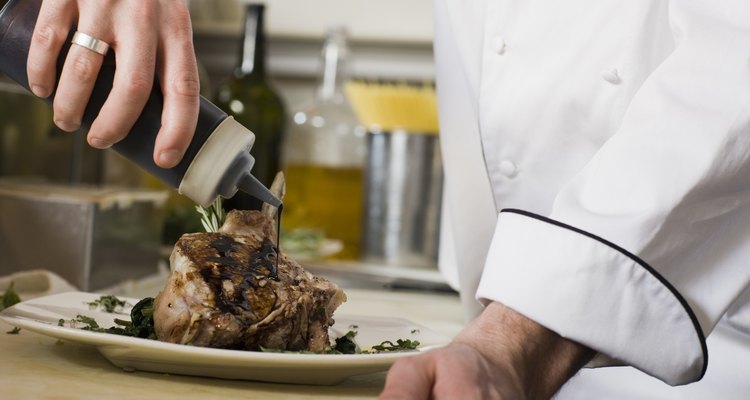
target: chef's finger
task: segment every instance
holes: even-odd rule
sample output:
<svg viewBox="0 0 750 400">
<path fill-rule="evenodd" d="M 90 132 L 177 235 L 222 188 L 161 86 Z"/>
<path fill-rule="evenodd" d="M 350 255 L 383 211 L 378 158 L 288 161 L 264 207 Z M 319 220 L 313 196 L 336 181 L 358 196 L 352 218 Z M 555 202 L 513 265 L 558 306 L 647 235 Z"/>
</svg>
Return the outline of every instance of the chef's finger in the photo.
<svg viewBox="0 0 750 400">
<path fill-rule="evenodd" d="M 54 123 L 63 130 L 71 132 L 76 130 L 81 126 L 81 121 L 103 61 L 103 55 L 79 45 L 72 44 L 65 60 L 53 103 Z M 102 34 L 90 24 L 80 21 L 82 25 L 77 30 L 95 38 L 102 38 Z M 109 39 L 99 39 L 107 41 Z"/>
<path fill-rule="evenodd" d="M 421 355 L 404 358 L 398 361 L 392 366 L 387 375 L 385 386 L 378 399 L 381 400 L 393 400 L 408 399 L 412 400 L 429 399 L 431 396 L 434 379 L 434 368 L 433 359 L 429 353 Z"/>
<path fill-rule="evenodd" d="M 164 104 L 161 121 L 162 126 L 156 140 L 153 157 L 156 164 L 164 168 L 170 168 L 176 166 L 181 160 L 192 138 L 196 127 L 199 107 L 199 91 L 200 87 L 196 60 L 192 42 L 192 31 L 189 15 L 186 8 L 177 6 L 182 2 L 177 2 L 170 8 L 164 11 L 163 18 L 168 17 L 169 23 L 160 25 L 164 27 L 161 37 L 159 65 L 161 89 L 164 95 Z"/>
<path fill-rule="evenodd" d="M 61 49 L 68 37 L 69 32 L 75 21 L 77 10 L 75 1 L 69 0 L 47 0 L 42 3 L 32 36 L 27 61 L 27 73 L 30 90 L 37 96 L 45 98 L 51 95 L 55 84 L 57 69 L 56 63 Z"/>
<path fill-rule="evenodd" d="M 125 138 L 142 112 L 153 88 L 156 62 L 156 31 L 152 24 L 146 23 L 136 23 L 131 20 L 132 28 L 119 29 L 118 46 L 116 56 L 116 67 L 112 89 L 90 129 L 87 138 L 88 142 L 92 147 L 101 148 L 106 148 Z"/>
</svg>

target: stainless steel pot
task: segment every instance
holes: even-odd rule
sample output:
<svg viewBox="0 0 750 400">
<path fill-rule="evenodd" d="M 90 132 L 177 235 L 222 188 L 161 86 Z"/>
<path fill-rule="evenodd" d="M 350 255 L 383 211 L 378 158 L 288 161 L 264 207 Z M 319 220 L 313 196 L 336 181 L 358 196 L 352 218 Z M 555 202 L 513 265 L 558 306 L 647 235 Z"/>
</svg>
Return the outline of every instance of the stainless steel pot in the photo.
<svg viewBox="0 0 750 400">
<path fill-rule="evenodd" d="M 436 268 L 437 261 L 443 174 L 438 135 L 414 133 L 403 131 L 388 132 L 369 132 L 367 140 L 368 149 L 365 176 L 365 203 L 363 212 L 362 253 L 365 261 L 396 266 Z"/>
</svg>

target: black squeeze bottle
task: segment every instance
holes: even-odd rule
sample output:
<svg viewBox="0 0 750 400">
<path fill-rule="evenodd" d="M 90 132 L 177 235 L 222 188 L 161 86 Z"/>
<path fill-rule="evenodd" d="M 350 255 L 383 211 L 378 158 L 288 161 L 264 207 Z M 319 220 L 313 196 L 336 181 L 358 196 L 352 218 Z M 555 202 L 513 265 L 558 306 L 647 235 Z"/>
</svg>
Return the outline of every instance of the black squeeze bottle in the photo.
<svg viewBox="0 0 750 400">
<path fill-rule="evenodd" d="M 281 156 L 281 146 L 286 117 L 283 102 L 266 75 L 266 42 L 264 28 L 264 4 L 248 3 L 246 7 L 244 32 L 238 66 L 234 72 L 234 76 L 219 88 L 215 104 L 243 125 L 254 132 L 256 140 L 251 152 L 255 160 L 254 174 L 261 183 L 270 186 L 279 170 L 279 160 Z M 239 193 L 224 204 L 226 209 L 260 209 L 261 205 L 256 199 Z"/>
<path fill-rule="evenodd" d="M 232 197 L 238 189 L 276 207 L 282 203 L 261 183 L 249 172 L 255 161 L 249 152 L 255 140 L 255 135 L 207 100 L 201 96 L 199 117 L 194 136 L 181 162 L 175 168 L 165 169 L 154 164 L 152 156 L 156 136 L 160 127 L 163 99 L 159 86 L 155 83 L 150 97 L 138 119 L 126 138 L 112 146 L 113 149 L 196 202 L 205 206 L 209 204 L 219 195 L 226 198 Z M 27 59 L 32 35 L 42 0 L 10 0 L 0 11 L 0 70 L 28 90 Z M 88 129 L 98 113 L 112 88 L 115 68 L 114 57 L 111 52 L 106 56 L 82 120 L 82 129 Z M 58 61 L 58 74 L 61 69 L 70 44 L 68 39 Z M 45 100 L 51 104 L 54 94 Z"/>
</svg>

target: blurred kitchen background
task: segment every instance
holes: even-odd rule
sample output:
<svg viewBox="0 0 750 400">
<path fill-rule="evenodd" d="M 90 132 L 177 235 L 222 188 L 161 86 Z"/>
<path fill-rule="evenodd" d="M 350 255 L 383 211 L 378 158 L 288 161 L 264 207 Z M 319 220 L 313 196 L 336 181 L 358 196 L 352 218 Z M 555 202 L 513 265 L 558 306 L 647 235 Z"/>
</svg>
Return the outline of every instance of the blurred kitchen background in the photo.
<svg viewBox="0 0 750 400">
<path fill-rule="evenodd" d="M 314 270 L 383 285 L 400 285 L 447 289 L 437 270 L 442 183 L 434 92 L 431 1 L 363 0 L 273 0 L 254 8 L 242 0 L 187 0 L 193 21 L 195 47 L 201 74 L 202 93 L 258 134 L 257 148 L 274 160 L 264 161 L 262 154 L 254 171 L 262 180 L 263 168 L 284 170 L 287 178 L 286 205 L 282 229 L 282 249 Z M 0 275 L 28 269 L 51 269 L 83 290 L 96 290 L 153 274 L 159 264 L 162 269 L 175 240 L 184 232 L 202 230 L 193 204 L 113 152 L 89 149 L 82 133 L 68 134 L 53 126 L 50 108 L 4 77 L 0 77 Z M 237 198 L 226 203 L 240 209 L 248 204 Z M 247 18 L 249 11 L 256 14 L 253 20 Z M 257 75 L 265 63 L 265 75 Z"/>
</svg>

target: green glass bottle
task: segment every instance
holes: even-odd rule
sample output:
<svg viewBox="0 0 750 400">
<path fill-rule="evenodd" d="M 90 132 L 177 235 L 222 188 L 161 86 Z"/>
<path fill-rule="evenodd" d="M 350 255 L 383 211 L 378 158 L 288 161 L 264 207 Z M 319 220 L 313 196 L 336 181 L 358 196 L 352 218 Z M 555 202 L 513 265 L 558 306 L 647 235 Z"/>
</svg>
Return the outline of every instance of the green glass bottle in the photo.
<svg viewBox="0 0 750 400">
<path fill-rule="evenodd" d="M 280 170 L 280 158 L 286 118 L 284 105 L 279 95 L 270 83 L 266 74 L 266 40 L 263 21 L 264 4 L 247 4 L 244 31 L 239 65 L 230 81 L 220 87 L 217 93 L 216 105 L 222 109 L 255 134 L 256 140 L 251 150 L 256 163 L 252 169 L 255 177 L 269 188 L 276 173 Z M 262 202 L 239 191 L 235 196 L 225 202 L 226 209 L 260 209 Z"/>
</svg>

